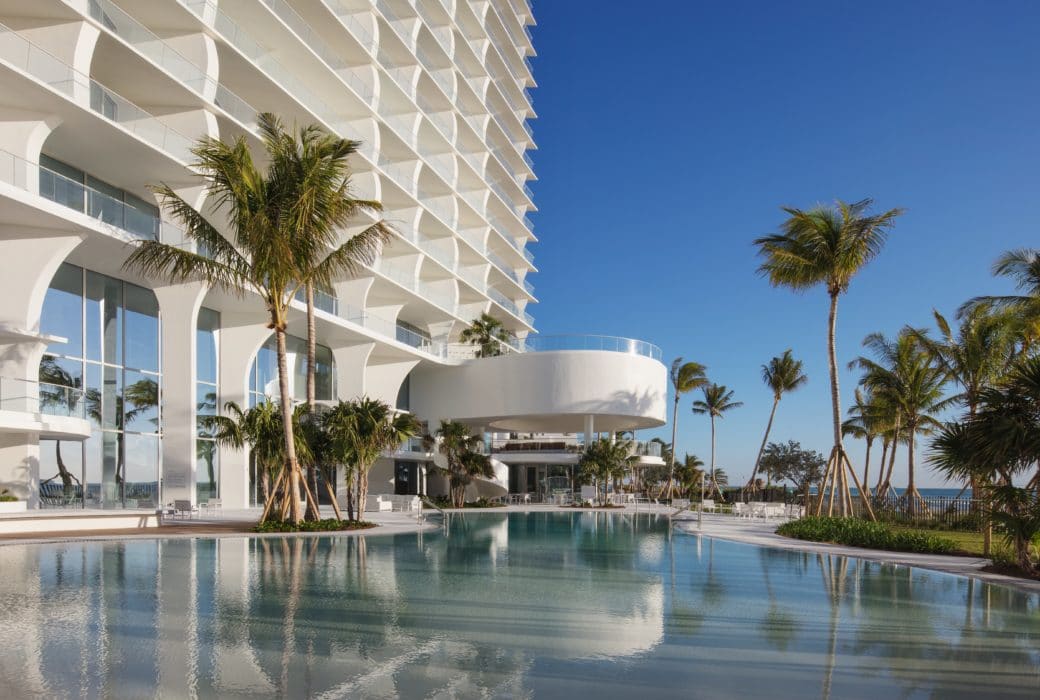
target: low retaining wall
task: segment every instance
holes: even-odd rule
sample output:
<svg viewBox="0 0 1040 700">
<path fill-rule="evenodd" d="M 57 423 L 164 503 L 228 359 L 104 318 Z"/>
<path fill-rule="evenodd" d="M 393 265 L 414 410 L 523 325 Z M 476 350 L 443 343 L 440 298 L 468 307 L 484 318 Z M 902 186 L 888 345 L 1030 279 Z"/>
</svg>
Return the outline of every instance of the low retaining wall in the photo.
<svg viewBox="0 0 1040 700">
<path fill-rule="evenodd" d="M 61 512 L 35 511 L 0 516 L 0 535 L 22 533 L 42 533 L 78 530 L 120 530 L 157 528 L 160 524 L 158 515 L 152 512 L 138 511 L 109 512 L 101 511 L 85 511 Z"/>
</svg>

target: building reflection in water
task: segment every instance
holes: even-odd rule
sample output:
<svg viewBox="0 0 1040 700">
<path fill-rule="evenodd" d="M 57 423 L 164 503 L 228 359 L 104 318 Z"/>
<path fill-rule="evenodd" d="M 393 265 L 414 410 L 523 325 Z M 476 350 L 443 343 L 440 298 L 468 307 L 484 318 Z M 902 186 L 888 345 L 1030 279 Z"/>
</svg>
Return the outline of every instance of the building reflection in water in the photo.
<svg viewBox="0 0 1040 700">
<path fill-rule="evenodd" d="M 1033 695 L 1040 689 L 1040 607 L 1038 596 L 941 574 L 856 560 L 753 547 L 670 532 L 666 522 L 643 514 L 572 513 L 488 514 L 452 515 L 446 531 L 389 537 L 181 539 L 2 547 L 0 553 L 0 679 L 9 697 L 116 696 L 363 696 L 577 694 L 667 696 L 695 687 L 707 693 L 738 689 L 745 695 L 844 697 L 896 692 L 906 695 Z"/>
</svg>

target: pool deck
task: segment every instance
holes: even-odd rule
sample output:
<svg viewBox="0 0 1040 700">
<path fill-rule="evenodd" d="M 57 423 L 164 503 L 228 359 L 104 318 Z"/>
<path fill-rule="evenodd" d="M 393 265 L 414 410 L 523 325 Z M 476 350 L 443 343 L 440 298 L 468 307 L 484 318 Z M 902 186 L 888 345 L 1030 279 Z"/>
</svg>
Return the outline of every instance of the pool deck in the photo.
<svg viewBox="0 0 1040 700">
<path fill-rule="evenodd" d="M 440 529 L 440 514 L 430 510 L 425 511 L 427 517 L 422 522 L 412 513 L 390 512 L 366 513 L 366 519 L 379 525 L 375 528 L 350 531 L 306 533 L 253 533 L 252 529 L 260 517 L 260 509 L 226 510 L 216 514 L 203 514 L 190 518 L 166 519 L 157 527 L 110 530 L 71 529 L 51 532 L 28 532 L 0 534 L 0 545 L 51 543 L 76 540 L 236 537 L 248 536 L 263 537 L 387 535 Z M 972 577 L 986 582 L 1009 586 L 1030 592 L 1040 593 L 1040 582 L 981 571 L 990 562 L 982 558 L 883 551 L 796 540 L 775 534 L 779 521 L 739 518 L 728 515 L 704 514 L 703 524 L 699 526 L 696 512 L 684 512 L 673 518 L 675 528 L 684 533 L 760 546 L 845 556 Z M 453 513 L 512 512 L 559 512 L 562 508 L 545 505 L 524 505 L 485 510 L 448 510 Z M 641 506 L 596 512 L 671 515 L 675 509 L 663 506 Z M 326 507 L 322 516 L 332 517 L 331 509 Z M 42 517 L 47 511 L 34 511 Z M 568 509 L 568 512 L 593 509 Z"/>
</svg>

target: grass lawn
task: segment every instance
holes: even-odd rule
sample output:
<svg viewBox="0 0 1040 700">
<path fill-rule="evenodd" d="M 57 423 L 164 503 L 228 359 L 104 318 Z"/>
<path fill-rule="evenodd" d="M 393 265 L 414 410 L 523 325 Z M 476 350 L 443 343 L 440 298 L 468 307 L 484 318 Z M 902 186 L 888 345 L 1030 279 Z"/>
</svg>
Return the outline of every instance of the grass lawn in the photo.
<svg viewBox="0 0 1040 700">
<path fill-rule="evenodd" d="M 955 554 L 976 556 L 981 557 L 983 553 L 983 536 L 982 532 L 951 531 L 913 528 L 901 526 L 891 526 L 893 530 L 912 532 L 933 535 L 952 540 L 958 544 Z M 995 537 L 995 544 L 1000 544 Z"/>
</svg>

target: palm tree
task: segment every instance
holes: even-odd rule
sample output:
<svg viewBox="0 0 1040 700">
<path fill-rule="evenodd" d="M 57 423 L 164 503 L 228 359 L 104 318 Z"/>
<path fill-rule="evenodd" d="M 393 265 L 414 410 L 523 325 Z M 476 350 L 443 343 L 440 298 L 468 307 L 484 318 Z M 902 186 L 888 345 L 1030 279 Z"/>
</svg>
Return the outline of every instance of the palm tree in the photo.
<svg viewBox="0 0 1040 700">
<path fill-rule="evenodd" d="M 460 335 L 460 340 L 464 343 L 469 343 L 478 347 L 475 357 L 482 358 L 499 356 L 504 353 L 503 345 L 508 343 L 511 338 L 510 334 L 506 331 L 501 321 L 485 312 L 478 319 L 474 319 L 469 327 L 463 329 Z"/>
<path fill-rule="evenodd" d="M 370 225 L 340 245 L 341 230 L 364 208 L 349 196 L 347 157 L 357 144 L 330 136 L 316 126 L 302 127 L 296 135 L 287 132 L 278 118 L 265 112 L 257 117 L 267 167 L 257 167 L 243 136 L 228 144 L 206 136 L 193 149 L 195 167 L 205 181 L 213 209 L 224 211 L 235 241 L 228 241 L 203 215 L 166 184 L 154 188 L 167 211 L 184 226 L 185 234 L 205 255 L 155 241 L 141 241 L 123 266 L 147 277 L 163 279 L 172 284 L 199 279 L 238 295 L 253 291 L 262 298 L 276 339 L 282 421 L 287 458 L 260 520 L 281 519 L 298 524 L 302 518 L 297 497 L 302 488 L 310 517 L 317 517 L 317 504 L 306 480 L 302 479 L 292 431 L 292 409 L 286 353 L 286 332 L 290 302 L 308 284 L 330 287 L 334 276 L 353 274 L 372 261 L 391 232 L 382 221 Z M 282 500 L 276 509 L 274 499 L 279 493 Z"/>
<path fill-rule="evenodd" d="M 849 418 L 842 423 L 842 434 L 857 439 L 863 439 L 866 443 L 866 449 L 863 473 L 862 485 L 868 492 L 869 498 L 869 478 L 871 451 L 874 442 L 881 434 L 880 409 L 869 390 L 865 395 L 861 387 L 855 389 L 853 405 L 848 409 Z M 885 460 L 884 453 L 882 459 L 882 473 Z M 887 443 L 883 452 L 887 452 Z"/>
<path fill-rule="evenodd" d="M 490 458 L 483 454 L 483 438 L 479 435 L 471 434 L 469 427 L 458 421 L 442 420 L 435 434 L 439 452 L 445 456 L 448 465 L 447 469 L 451 499 L 454 507 L 461 508 L 465 506 L 465 489 L 475 476 L 487 477 L 494 476 Z M 435 439 L 428 436 L 428 441 Z"/>
<path fill-rule="evenodd" d="M 382 453 L 393 450 L 418 433 L 420 425 L 410 413 L 396 412 L 387 404 L 379 400 L 364 397 L 348 402 L 340 401 L 325 413 L 323 422 L 336 454 L 344 456 L 343 462 L 353 457 L 357 482 L 356 495 L 356 510 L 358 518 L 362 518 L 367 500 L 369 474 L 376 461 Z"/>
<path fill-rule="evenodd" d="M 236 402 L 230 401 L 224 405 L 224 414 L 205 417 L 204 427 L 210 431 L 216 444 L 238 450 L 248 445 L 256 470 L 265 502 L 269 502 L 275 495 L 273 490 L 279 486 L 273 479 L 285 462 L 286 454 L 284 439 L 283 414 L 279 405 L 267 399 L 244 411 Z M 293 433 L 295 452 L 304 459 L 309 458 L 309 446 L 301 431 L 297 429 Z M 298 428 L 300 416 L 306 412 L 306 405 L 300 405 L 293 413 L 294 428 Z"/>
<path fill-rule="evenodd" d="M 632 441 L 622 440 L 613 441 L 605 438 L 587 443 L 579 462 L 581 476 L 583 483 L 595 483 L 603 488 L 601 502 L 602 506 L 607 504 L 609 484 L 623 477 L 627 470 L 639 458 L 632 455 Z"/>
<path fill-rule="evenodd" d="M 686 498 L 690 498 L 694 490 L 703 480 L 705 475 L 704 470 L 704 462 L 695 455 L 685 454 L 683 462 L 679 465 L 676 471 L 677 480 L 680 486 L 680 491 Z"/>
<path fill-rule="evenodd" d="M 952 398 L 966 408 L 969 419 L 975 417 L 982 392 L 999 382 L 1014 361 L 1016 341 L 1021 334 L 1012 316 L 1014 311 L 994 314 L 991 303 L 977 302 L 962 308 L 956 333 L 944 316 L 935 310 L 934 315 L 940 338 L 936 340 L 923 331 L 913 331 L 918 341 L 931 356 L 934 363 L 945 370 L 950 380 L 958 384 L 962 391 Z M 992 528 L 987 524 L 984 528 L 984 554 L 989 555 L 992 538 Z M 973 502 L 980 497 L 980 485 L 971 477 L 968 482 L 972 490 Z M 1038 276 L 1036 290 L 1040 291 L 1040 276 Z M 1028 302 L 1021 305 L 1028 309 Z"/>
<path fill-rule="evenodd" d="M 709 415 L 711 424 L 711 441 L 710 478 L 711 488 L 722 496 L 716 477 L 715 465 L 716 461 L 716 439 L 715 418 L 722 418 L 727 411 L 743 406 L 742 402 L 732 400 L 733 392 L 723 385 L 713 383 L 702 387 L 703 399 L 694 401 L 692 408 L 693 414 Z M 703 485 L 701 495 L 703 502 L 704 496 L 704 490 Z"/>
<path fill-rule="evenodd" d="M 865 372 L 861 383 L 875 395 L 881 396 L 898 411 L 900 427 L 907 442 L 907 465 L 908 481 L 905 495 L 912 511 L 916 502 L 923 504 L 923 499 L 915 485 L 915 438 L 919 433 L 928 434 L 941 425 L 933 414 L 943 410 L 954 400 L 943 396 L 948 374 L 943 367 L 933 363 L 930 354 L 923 349 L 917 339 L 918 333 L 905 329 L 891 342 L 880 334 L 870 334 L 863 343 L 878 359 L 861 357 L 853 362 Z"/>
<path fill-rule="evenodd" d="M 1023 352 L 1027 352 L 1040 335 L 1040 250 L 1032 249 L 1015 249 L 1003 253 L 993 264 L 992 271 L 994 275 L 1010 278 L 1016 289 L 1023 293 L 1018 295 L 992 296 L 980 296 L 969 301 L 959 310 L 959 315 L 967 316 L 973 308 L 981 305 L 1008 311 L 1017 322 L 1021 336 Z"/>
<path fill-rule="evenodd" d="M 670 371 L 670 379 L 673 390 L 673 421 L 671 445 L 673 458 L 668 460 L 669 470 L 669 476 L 666 491 L 667 495 L 671 497 L 674 471 L 674 450 L 676 444 L 678 411 L 680 400 L 682 395 L 704 386 L 708 383 L 705 366 L 696 362 L 684 362 L 682 356 L 673 360 Z"/>
<path fill-rule="evenodd" d="M 785 286 L 800 291 L 824 284 L 830 299 L 828 322 L 828 351 L 834 444 L 827 471 L 838 470 L 840 478 L 836 481 L 848 490 L 844 477 L 846 465 L 854 481 L 858 480 L 844 449 L 841 432 L 841 410 L 835 335 L 838 300 L 847 290 L 855 274 L 879 254 L 897 217 L 903 213 L 903 209 L 892 209 L 876 215 L 866 214 L 873 202 L 868 198 L 850 204 L 839 200 L 832 206 L 819 206 L 806 210 L 784 207 L 787 218 L 780 233 L 759 238 L 755 241 L 763 261 L 759 268 L 760 273 L 767 276 L 773 286 Z M 857 483 L 864 504 L 872 520 L 873 512 L 861 486 Z M 842 513 L 846 512 L 846 501 L 842 499 Z M 822 506 L 822 492 L 816 511 Z"/>
<path fill-rule="evenodd" d="M 1001 383 L 980 392 L 976 414 L 958 422 L 947 424 L 933 441 L 929 461 L 949 478 L 974 478 L 986 492 L 988 517 L 1002 525 L 1007 540 L 1013 545 L 1020 566 L 1028 575 L 1036 572 L 1033 554 L 1033 541 L 1040 532 L 1040 499 L 1036 491 L 1040 478 L 1040 423 L 1036 418 L 1040 413 L 1040 356 L 1020 359 Z M 1025 488 L 1015 487 L 1014 478 L 1022 474 L 1029 475 Z"/>
<path fill-rule="evenodd" d="M 796 390 L 808 382 L 808 377 L 803 371 L 803 365 L 802 361 L 794 359 L 791 349 L 787 349 L 781 356 L 772 358 L 768 364 L 762 366 L 762 380 L 772 390 L 774 399 L 764 437 L 757 455 L 752 474 L 747 484 L 747 488 L 754 490 L 754 485 L 762 455 L 768 440 L 777 407 L 783 395 Z"/>
</svg>

